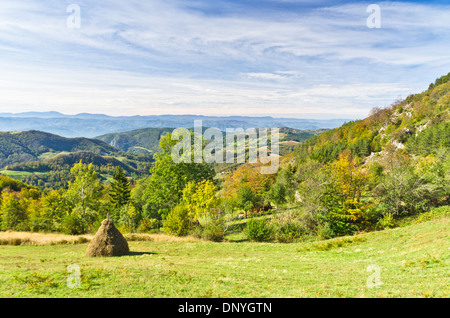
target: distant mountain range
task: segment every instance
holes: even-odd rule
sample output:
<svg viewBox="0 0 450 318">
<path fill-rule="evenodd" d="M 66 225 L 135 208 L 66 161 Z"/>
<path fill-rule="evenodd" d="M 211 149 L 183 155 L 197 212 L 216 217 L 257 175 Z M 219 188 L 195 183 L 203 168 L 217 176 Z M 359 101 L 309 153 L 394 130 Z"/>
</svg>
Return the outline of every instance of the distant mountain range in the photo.
<svg viewBox="0 0 450 318">
<path fill-rule="evenodd" d="M 226 117 L 193 115 L 162 115 L 140 116 L 111 116 L 103 114 L 95 114 L 83 113 L 75 115 L 67 115 L 57 112 L 0 113 L 0 131 L 19 131 L 38 130 L 66 137 L 84 137 L 91 138 L 105 134 L 125 132 L 138 129 L 147 128 L 175 128 L 179 127 L 192 128 L 194 125 L 194 120 L 202 120 L 203 127 L 212 127 L 224 130 L 227 128 L 263 128 L 286 127 L 303 130 L 320 129 L 324 128 L 329 129 L 336 128 L 351 120 L 347 119 L 333 119 L 329 120 L 309 119 L 285 118 L 261 117 L 230 116 Z"/>
</svg>

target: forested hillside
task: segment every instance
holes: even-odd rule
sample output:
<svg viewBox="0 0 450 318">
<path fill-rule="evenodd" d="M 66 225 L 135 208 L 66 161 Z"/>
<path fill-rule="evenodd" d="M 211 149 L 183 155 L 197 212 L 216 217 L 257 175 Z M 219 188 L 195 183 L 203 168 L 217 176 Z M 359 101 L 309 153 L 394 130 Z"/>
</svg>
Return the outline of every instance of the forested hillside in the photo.
<svg viewBox="0 0 450 318">
<path fill-rule="evenodd" d="M 0 163 L 1 173 L 12 177 L 34 186 L 50 189 L 66 188 L 71 178 L 69 169 L 79 162 L 92 163 L 100 174 L 100 179 L 105 181 L 111 178 L 116 168 L 120 166 L 129 176 L 138 179 L 148 175 L 153 159 L 152 154 L 138 154 L 128 153 L 111 146 L 104 142 L 96 139 L 80 138 L 67 138 L 39 131 L 24 131 L 22 132 L 0 132 Z"/>
<path fill-rule="evenodd" d="M 96 139 L 80 138 L 66 138 L 40 131 L 6 132 L 0 133 L 0 163 L 1 173 L 38 187 L 48 189 L 67 188 L 70 178 L 70 168 L 78 162 L 91 163 L 99 173 L 99 177 L 102 182 L 109 182 L 116 168 L 120 166 L 128 176 L 135 180 L 141 179 L 149 176 L 149 171 L 153 162 L 153 157 L 160 149 L 159 144 L 163 136 L 174 130 L 173 128 L 147 128 L 132 131 L 101 136 Z M 311 137 L 327 130 L 325 129 L 317 129 L 305 131 L 283 127 L 280 130 L 280 155 L 292 153 L 295 146 Z M 214 165 L 217 172 L 229 169 L 234 169 L 241 164 L 225 164 Z"/>
<path fill-rule="evenodd" d="M 36 161 L 62 152 L 67 152 L 88 151 L 103 156 L 107 155 L 110 156 L 118 153 L 119 150 L 99 140 L 83 138 L 67 138 L 39 131 L 19 131 L 17 132 L 0 132 L 0 167 L 4 167 L 8 165 L 26 162 Z"/>
<path fill-rule="evenodd" d="M 154 154 L 160 150 L 159 143 L 162 137 L 168 133 L 173 131 L 175 128 L 146 128 L 127 132 L 107 134 L 95 138 L 105 142 L 112 146 L 124 151 L 136 153 L 142 153 L 146 154 L 150 153 Z M 280 128 L 280 151 L 281 155 L 291 153 L 296 145 L 310 138 L 328 130 L 329 129 L 320 129 L 302 130 L 285 127 Z M 204 132 L 208 127 L 203 127 Z"/>
<path fill-rule="evenodd" d="M 149 153 L 153 154 L 159 151 L 159 144 L 161 137 L 174 130 L 174 128 L 145 128 L 127 132 L 115 133 L 108 134 L 96 137 L 96 139 L 102 140 L 110 145 L 115 147 L 121 150 L 139 153 Z"/>
<path fill-rule="evenodd" d="M 174 163 L 171 154 L 178 141 L 172 140 L 170 131 L 159 140 L 159 149 L 146 176 L 132 183 L 129 177 L 130 167 L 138 170 L 143 167 L 139 154 L 120 155 L 120 150 L 108 159 L 104 154 L 110 146 L 101 141 L 92 144 L 94 151 L 74 164 L 80 158 L 71 153 L 36 164 L 36 171 L 65 165 L 68 178 L 67 185 L 56 190 L 43 192 L 22 184 L 15 184 L 9 179 L 3 179 L 9 186 L 2 190 L 0 213 L 1 229 L 55 231 L 77 234 L 95 231 L 108 213 L 122 232 L 163 232 L 174 235 L 191 235 L 220 242 L 237 231 L 244 233 L 247 239 L 258 241 L 290 242 L 315 238 L 328 238 L 394 227 L 407 218 L 425 215 L 430 210 L 445 211 L 450 202 L 450 150 L 449 139 L 450 101 L 450 74 L 438 79 L 424 92 L 410 96 L 385 108 L 374 108 L 366 119 L 346 123 L 338 128 L 324 132 L 301 143 L 295 140 L 308 137 L 308 133 L 282 129 L 280 139 L 295 146 L 295 152 L 280 158 L 280 168 L 276 174 L 261 174 L 262 163 L 237 165 L 230 169 L 217 172 L 217 166 L 203 162 L 190 161 Z M 56 145 L 35 143 L 27 152 L 35 156 L 44 156 L 52 149 L 65 150 Z M 110 182 L 104 183 L 105 169 L 109 170 Z M 26 148 L 16 140 L 14 144 Z M 101 163 L 99 167 L 92 163 Z"/>
<path fill-rule="evenodd" d="M 302 210 L 299 220 L 305 230 L 330 237 L 338 235 L 352 234 L 358 231 L 394 226 L 397 221 L 403 217 L 423 212 L 434 206 L 446 205 L 450 204 L 450 137 L 449 133 L 450 107 L 450 74 L 437 79 L 425 92 L 409 96 L 405 99 L 385 108 L 374 108 L 369 117 L 362 120 L 350 122 L 306 141 L 295 149 L 293 164 L 279 172 L 277 179 L 270 191 L 279 204 L 298 204 Z"/>
<path fill-rule="evenodd" d="M 382 108 L 377 107 L 373 109 L 370 116 L 362 120 L 349 122 L 340 127 L 310 139 L 295 150 L 295 157 L 300 161 L 310 158 L 324 163 L 337 159 L 344 149 L 351 151 L 353 157 L 364 158 L 375 153 L 406 147 L 407 153 L 425 155 L 436 152 L 441 148 L 448 148 L 449 142 L 448 122 L 450 118 L 450 89 L 449 74 L 438 79 L 423 93 L 408 96 L 405 100 L 397 102 L 390 107 Z"/>
</svg>

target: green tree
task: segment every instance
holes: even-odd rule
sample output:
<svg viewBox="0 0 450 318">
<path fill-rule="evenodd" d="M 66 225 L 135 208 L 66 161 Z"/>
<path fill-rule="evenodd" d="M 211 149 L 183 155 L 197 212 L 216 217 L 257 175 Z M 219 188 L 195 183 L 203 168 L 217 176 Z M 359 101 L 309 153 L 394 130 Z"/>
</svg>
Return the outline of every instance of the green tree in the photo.
<svg viewBox="0 0 450 318">
<path fill-rule="evenodd" d="M 267 199 L 274 203 L 278 207 L 283 205 L 287 203 L 287 197 L 286 199 L 287 193 L 287 189 L 285 184 L 279 183 L 278 182 L 273 185 L 267 194 Z"/>
<path fill-rule="evenodd" d="M 113 180 L 109 194 L 113 207 L 118 208 L 128 204 L 130 202 L 131 194 L 131 190 L 130 183 L 127 177 L 125 176 L 123 168 L 119 166 L 116 170 L 113 176 Z"/>
<path fill-rule="evenodd" d="M 43 216 L 45 223 L 45 229 L 51 231 L 55 230 L 60 232 L 63 218 L 69 215 L 73 208 L 73 204 L 66 199 L 62 190 L 51 190 L 47 195 L 43 196 L 42 200 L 43 210 Z"/>
<path fill-rule="evenodd" d="M 175 163 L 172 158 L 172 149 L 178 142 L 172 139 L 172 135 L 169 133 L 161 139 L 160 144 L 161 152 L 155 155 L 156 158 L 154 167 L 150 170 L 151 176 L 146 189 L 143 193 L 146 203 L 143 209 L 144 217 L 150 217 L 156 214 L 164 219 L 167 215 L 182 199 L 183 190 L 190 181 L 196 183 L 202 180 L 212 180 L 214 176 L 214 170 L 211 164 L 205 163 L 185 162 Z"/>
<path fill-rule="evenodd" d="M 277 176 L 275 183 L 271 186 L 270 190 L 266 194 L 266 198 L 270 201 L 274 203 L 278 206 L 281 206 L 289 202 L 295 202 L 295 190 L 296 186 L 294 180 L 293 172 L 291 165 L 286 168 L 280 170 Z"/>
<path fill-rule="evenodd" d="M 14 230 L 24 230 L 24 223 L 26 220 L 26 211 L 25 209 L 14 193 L 7 192 L 3 192 L 1 198 L 1 213 L 2 229 L 5 230 L 11 229 Z"/>
<path fill-rule="evenodd" d="M 197 224 L 197 234 L 201 234 L 205 238 L 216 240 L 222 240 L 225 230 L 225 225 L 219 207 L 220 201 L 216 194 L 217 189 L 213 182 L 209 180 L 203 180 L 197 183 L 189 182 L 183 190 L 183 199 L 175 208 L 171 210 L 166 219 L 164 227 L 169 233 L 177 235 L 185 235 Z"/>
<path fill-rule="evenodd" d="M 273 232 L 272 226 L 269 223 L 266 218 L 251 218 L 247 223 L 245 230 L 245 233 L 250 240 L 255 241 L 261 242 L 270 240 L 272 236 Z"/>
<path fill-rule="evenodd" d="M 368 181 L 370 176 L 359 168 L 359 164 L 357 159 L 351 159 L 350 151 L 346 150 L 340 155 L 338 160 L 329 166 L 329 172 L 331 181 L 328 185 L 323 197 L 323 201 L 326 208 L 326 212 L 319 215 L 322 223 L 326 223 L 330 230 L 330 236 L 349 235 L 354 233 L 366 220 L 366 213 L 371 207 L 370 202 L 365 199 L 368 197 Z"/>
<path fill-rule="evenodd" d="M 244 210 L 245 214 L 246 217 L 248 212 L 255 206 L 255 204 L 259 199 L 250 186 L 251 185 L 245 184 L 241 184 L 238 190 L 236 199 L 237 207 Z"/>
<path fill-rule="evenodd" d="M 65 194 L 66 199 L 73 204 L 72 214 L 70 217 L 70 224 L 77 224 L 77 230 L 74 232 L 81 232 L 79 233 L 87 232 L 89 227 L 96 220 L 100 202 L 99 201 L 102 194 L 102 187 L 92 164 L 84 165 L 81 161 L 70 170 L 75 180 L 69 183 L 68 189 Z"/>
<path fill-rule="evenodd" d="M 407 215 L 426 211 L 430 206 L 437 205 L 449 194 L 448 181 L 448 171 L 445 173 L 445 165 L 448 158 L 433 164 L 427 163 L 417 164 L 408 159 L 400 155 L 394 155 L 389 159 L 388 171 L 374 191 L 383 206 L 386 213 L 390 213 L 396 216 Z"/>
<path fill-rule="evenodd" d="M 187 235 L 190 229 L 191 225 L 189 214 L 189 211 L 186 205 L 180 204 L 173 208 L 167 216 L 163 228 L 166 233 L 178 236 L 183 236 Z"/>
</svg>

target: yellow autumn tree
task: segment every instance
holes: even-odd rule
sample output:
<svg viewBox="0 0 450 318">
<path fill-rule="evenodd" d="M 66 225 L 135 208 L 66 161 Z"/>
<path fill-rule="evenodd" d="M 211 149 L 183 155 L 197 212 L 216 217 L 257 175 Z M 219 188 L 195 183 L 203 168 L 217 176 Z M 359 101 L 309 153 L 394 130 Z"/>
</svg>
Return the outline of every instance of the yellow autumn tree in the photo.
<svg viewBox="0 0 450 318">
<path fill-rule="evenodd" d="M 276 174 L 262 174 L 261 169 L 262 163 L 251 164 L 253 163 L 247 163 L 240 166 L 233 172 L 227 175 L 224 180 L 224 184 L 221 196 L 231 201 L 237 200 L 240 189 L 247 187 L 251 189 L 255 198 L 262 199 L 264 193 L 269 190 L 271 185 L 275 182 Z"/>
<path fill-rule="evenodd" d="M 345 150 L 338 158 L 338 160 L 331 165 L 329 170 L 331 179 L 327 193 L 324 200 L 327 207 L 327 211 L 323 218 L 333 230 L 336 235 L 345 235 L 350 234 L 356 230 L 359 224 L 366 222 L 366 212 L 371 206 L 369 201 L 365 200 L 370 174 L 360 168 L 358 158 L 351 158 L 351 151 Z"/>
<path fill-rule="evenodd" d="M 217 189 L 213 182 L 209 180 L 203 180 L 197 183 L 189 182 L 183 191 L 183 199 L 184 203 L 188 210 L 190 218 L 194 221 L 198 221 L 198 217 L 204 217 L 205 219 L 214 214 L 219 203 L 219 199 L 216 195 Z"/>
</svg>

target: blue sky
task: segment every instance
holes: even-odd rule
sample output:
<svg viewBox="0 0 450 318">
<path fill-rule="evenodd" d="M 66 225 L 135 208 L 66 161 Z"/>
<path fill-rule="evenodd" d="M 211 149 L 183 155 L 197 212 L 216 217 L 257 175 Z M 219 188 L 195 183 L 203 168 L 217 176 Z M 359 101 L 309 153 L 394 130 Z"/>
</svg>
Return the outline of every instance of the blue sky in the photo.
<svg viewBox="0 0 450 318">
<path fill-rule="evenodd" d="M 374 106 L 386 106 L 398 99 L 425 90 L 434 79 L 450 72 L 450 5 L 445 1 L 410 1 L 378 2 L 310 0 L 154 0 L 147 1 L 91 0 L 1 0 L 0 5 L 0 112 L 55 111 L 70 114 L 85 112 L 119 115 L 181 114 L 224 115 L 241 115 L 310 118 L 364 118 Z M 381 9 L 381 28 L 368 28 L 367 21 L 370 14 L 366 7 L 376 3 Z M 73 4 L 80 8 L 80 28 L 70 28 L 67 20 L 74 14 L 66 9 Z"/>
</svg>

